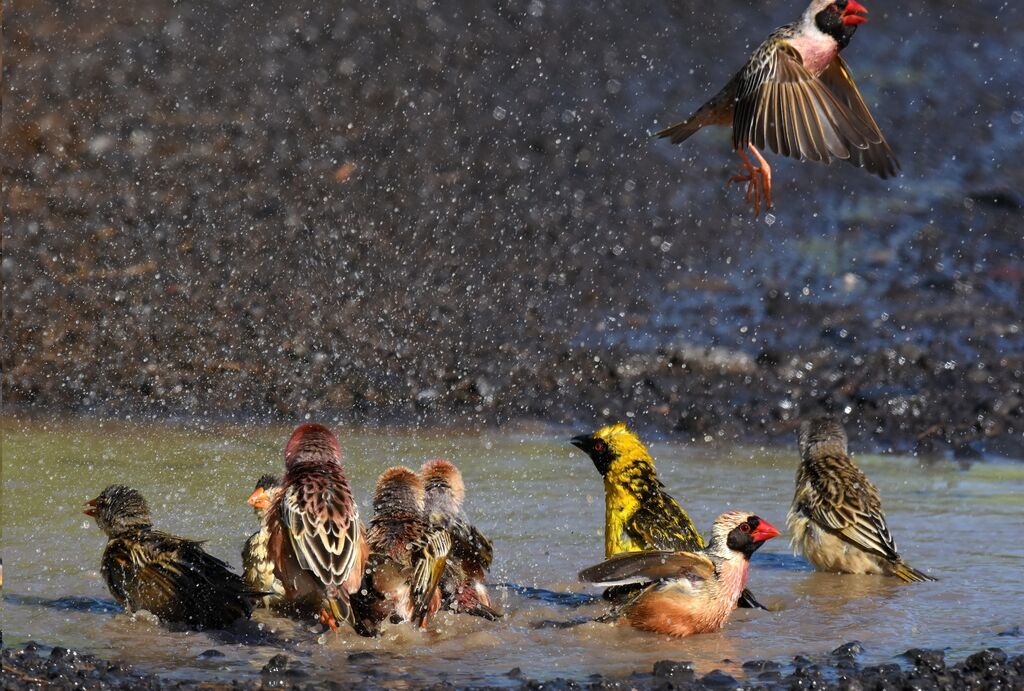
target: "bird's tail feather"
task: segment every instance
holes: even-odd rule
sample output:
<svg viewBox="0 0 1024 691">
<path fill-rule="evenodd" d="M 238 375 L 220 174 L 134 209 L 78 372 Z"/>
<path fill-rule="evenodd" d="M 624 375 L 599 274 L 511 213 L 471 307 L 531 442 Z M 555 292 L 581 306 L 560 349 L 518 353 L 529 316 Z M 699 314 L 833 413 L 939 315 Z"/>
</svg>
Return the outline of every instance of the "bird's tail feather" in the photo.
<svg viewBox="0 0 1024 691">
<path fill-rule="evenodd" d="M 680 144 L 691 136 L 704 126 L 704 122 L 699 111 L 687 119 L 674 124 L 658 132 L 656 136 L 660 138 L 671 138 L 671 144 Z"/>
<path fill-rule="evenodd" d="M 936 578 L 929 576 L 905 563 L 906 562 L 898 562 L 893 565 L 893 571 L 896 576 L 906 582 L 917 582 L 936 581 Z"/>
</svg>

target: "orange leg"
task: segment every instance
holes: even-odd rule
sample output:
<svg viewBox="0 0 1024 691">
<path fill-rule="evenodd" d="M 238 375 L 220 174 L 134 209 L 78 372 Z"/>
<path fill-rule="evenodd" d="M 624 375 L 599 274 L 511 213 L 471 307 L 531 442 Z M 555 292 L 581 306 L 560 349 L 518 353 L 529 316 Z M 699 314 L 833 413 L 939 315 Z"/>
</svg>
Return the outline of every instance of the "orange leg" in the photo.
<svg viewBox="0 0 1024 691">
<path fill-rule="evenodd" d="M 329 627 L 331 631 L 337 633 L 339 629 L 335 617 L 325 609 L 321 609 L 319 617 L 321 623 Z"/>
<path fill-rule="evenodd" d="M 751 144 L 749 148 L 757 160 L 759 167 L 753 165 L 743 149 L 738 149 L 737 153 L 741 159 L 741 174 L 734 176 L 727 183 L 746 182 L 747 186 L 745 198 L 747 202 L 753 205 L 755 217 L 759 216 L 761 209 L 761 204 L 764 200 L 766 210 L 773 206 L 771 190 L 771 167 L 756 147 Z"/>
</svg>

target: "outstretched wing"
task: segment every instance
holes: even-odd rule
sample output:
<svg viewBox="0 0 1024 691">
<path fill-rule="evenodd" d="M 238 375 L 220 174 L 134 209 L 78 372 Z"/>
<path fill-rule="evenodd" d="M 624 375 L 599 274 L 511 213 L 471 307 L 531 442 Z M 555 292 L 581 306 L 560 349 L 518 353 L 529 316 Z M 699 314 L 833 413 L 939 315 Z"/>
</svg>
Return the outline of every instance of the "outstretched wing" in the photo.
<svg viewBox="0 0 1024 691">
<path fill-rule="evenodd" d="M 861 549 L 893 561 L 899 559 L 895 542 L 887 526 L 877 490 L 859 468 L 846 456 L 830 455 L 805 462 L 801 467 L 802 477 L 798 482 L 797 508 L 818 525 L 836 533 Z"/>
<path fill-rule="evenodd" d="M 777 153 L 794 158 L 828 163 L 834 158 L 849 161 L 884 179 L 896 174 L 899 169 L 896 159 L 854 85 L 844 62 L 838 57 L 820 78 L 808 72 L 798 51 L 783 41 L 774 41 L 761 51 L 761 60 L 752 59 L 740 74 L 733 125 L 733 145 L 738 149 L 753 144 L 760 148 L 768 147 Z"/>
<path fill-rule="evenodd" d="M 597 565 L 585 569 L 579 573 L 580 581 L 607 586 L 686 578 L 690 580 L 708 580 L 714 578 L 715 564 L 707 557 L 698 553 L 688 552 L 650 551 L 618 554 Z"/>
<path fill-rule="evenodd" d="M 343 476 L 322 473 L 315 475 L 307 475 L 287 488 L 280 504 L 280 517 L 286 528 L 299 565 L 313 574 L 326 586 L 342 590 L 356 567 L 358 547 L 360 540 L 360 526 L 358 512 L 347 483 Z"/>
</svg>

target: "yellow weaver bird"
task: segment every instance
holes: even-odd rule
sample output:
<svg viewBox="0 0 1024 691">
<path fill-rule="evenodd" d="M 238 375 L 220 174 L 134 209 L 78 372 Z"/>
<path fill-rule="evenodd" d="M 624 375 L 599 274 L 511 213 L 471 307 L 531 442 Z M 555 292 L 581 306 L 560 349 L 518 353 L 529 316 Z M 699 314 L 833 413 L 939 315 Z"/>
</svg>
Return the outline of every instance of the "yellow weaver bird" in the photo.
<svg viewBox="0 0 1024 691">
<path fill-rule="evenodd" d="M 573 437 L 571 443 L 587 453 L 604 479 L 605 501 L 605 558 L 621 553 L 655 550 L 692 552 L 701 550 L 707 545 L 690 517 L 665 490 L 658 477 L 653 458 L 638 437 L 621 422 L 603 427 L 592 434 Z M 748 590 L 744 590 L 739 607 L 763 608 Z"/>
</svg>

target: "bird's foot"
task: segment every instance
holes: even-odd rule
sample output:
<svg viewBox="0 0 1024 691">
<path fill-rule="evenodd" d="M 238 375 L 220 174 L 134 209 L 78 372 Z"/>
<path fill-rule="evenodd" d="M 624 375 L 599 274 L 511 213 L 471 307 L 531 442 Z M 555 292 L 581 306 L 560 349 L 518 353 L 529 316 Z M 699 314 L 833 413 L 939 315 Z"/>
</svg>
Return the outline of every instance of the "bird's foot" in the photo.
<svg viewBox="0 0 1024 691">
<path fill-rule="evenodd" d="M 321 623 L 329 627 L 331 631 L 337 633 L 339 629 L 335 617 L 325 609 L 321 609 L 319 617 L 320 623 Z"/>
<path fill-rule="evenodd" d="M 752 148 L 761 166 L 754 166 L 742 150 L 738 152 L 741 159 L 740 174 L 733 176 L 727 184 L 747 182 L 747 187 L 745 198 L 746 202 L 752 205 L 756 218 L 760 213 L 763 202 L 765 210 L 772 208 L 773 204 L 771 189 L 771 169 L 757 150 Z"/>
</svg>

